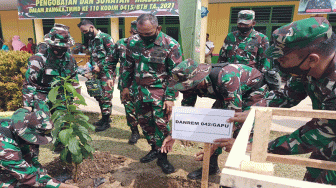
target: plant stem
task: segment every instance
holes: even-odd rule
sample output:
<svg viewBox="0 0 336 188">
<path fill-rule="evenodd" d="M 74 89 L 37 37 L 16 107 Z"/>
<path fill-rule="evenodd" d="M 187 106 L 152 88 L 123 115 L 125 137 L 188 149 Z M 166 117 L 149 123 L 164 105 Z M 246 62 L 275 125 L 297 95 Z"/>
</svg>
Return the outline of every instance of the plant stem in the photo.
<svg viewBox="0 0 336 188">
<path fill-rule="evenodd" d="M 75 173 L 74 182 L 77 183 L 78 179 L 78 164 L 75 164 Z"/>
</svg>

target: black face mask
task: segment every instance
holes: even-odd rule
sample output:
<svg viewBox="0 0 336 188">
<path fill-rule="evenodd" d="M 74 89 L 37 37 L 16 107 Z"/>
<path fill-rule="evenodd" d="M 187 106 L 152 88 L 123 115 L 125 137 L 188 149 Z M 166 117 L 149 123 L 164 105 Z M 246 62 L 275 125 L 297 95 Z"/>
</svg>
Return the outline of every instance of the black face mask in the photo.
<svg viewBox="0 0 336 188">
<path fill-rule="evenodd" d="M 66 53 L 68 49 L 66 48 L 59 48 L 61 49 L 55 48 L 53 48 L 51 49 L 55 56 L 59 58 L 63 57 L 65 53 Z M 56 51 L 57 53 L 58 54 L 55 53 Z"/>
<path fill-rule="evenodd" d="M 157 38 L 157 33 L 156 35 L 157 30 L 156 28 L 155 34 L 151 36 L 143 36 L 139 35 L 142 40 L 143 40 L 146 45 L 151 45 L 149 44 L 154 43 L 156 38 Z"/>
<path fill-rule="evenodd" d="M 249 27 L 237 27 L 238 31 L 242 33 L 243 34 L 245 34 L 252 30 L 253 27 L 251 26 Z"/>
<path fill-rule="evenodd" d="M 91 29 L 90 27 L 88 32 L 84 34 L 87 38 L 91 40 L 95 38 L 94 33 L 94 31 L 89 30 Z"/>
<path fill-rule="evenodd" d="M 300 69 L 300 67 L 306 60 L 309 56 L 311 54 L 308 54 L 301 62 L 299 65 L 292 67 L 288 68 L 284 68 L 279 64 L 281 63 L 277 62 L 279 66 L 279 70 L 284 73 L 288 74 L 292 74 L 299 75 L 307 76 L 308 72 L 309 74 L 310 68 L 308 70 L 304 70 Z"/>
</svg>

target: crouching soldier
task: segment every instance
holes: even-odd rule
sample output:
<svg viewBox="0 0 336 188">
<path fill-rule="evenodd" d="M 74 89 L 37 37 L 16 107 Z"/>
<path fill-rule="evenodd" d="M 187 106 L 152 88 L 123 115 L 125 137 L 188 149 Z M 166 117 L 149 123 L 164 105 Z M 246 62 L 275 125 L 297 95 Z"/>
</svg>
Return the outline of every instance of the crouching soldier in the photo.
<svg viewBox="0 0 336 188">
<path fill-rule="evenodd" d="M 187 101 L 193 96 L 206 97 L 212 98 L 216 100 L 212 108 L 219 109 L 228 109 L 240 112 L 250 109 L 250 106 L 262 99 L 267 89 L 267 86 L 264 81 L 262 73 L 256 69 L 242 64 L 234 64 L 222 63 L 214 65 L 200 64 L 192 60 L 188 59 L 175 67 L 172 71 L 173 80 L 168 87 L 182 92 L 184 100 L 182 102 L 182 106 L 193 106 L 194 100 Z M 218 156 L 223 151 L 214 145 L 212 147 L 212 154 L 210 160 L 209 175 L 211 175 L 219 173 L 218 161 Z M 226 151 L 230 151 L 231 148 L 241 128 L 242 124 L 235 124 L 233 131 L 233 138 L 227 139 Z M 201 179 L 202 175 L 202 168 L 199 169 L 188 174 L 188 178 L 193 179 Z M 201 151 L 196 159 L 197 160 L 203 159 Z M 169 141 L 164 142 L 165 147 L 166 146 Z"/>
<path fill-rule="evenodd" d="M 29 111 L 32 108 L 22 108 L 14 112 L 12 118 L 6 119 L 0 119 L 0 187 L 7 187 L 11 188 L 18 187 L 35 187 L 58 188 L 75 188 L 76 186 L 67 185 L 56 180 L 50 177 L 42 167 L 40 163 L 37 161 L 38 153 L 38 146 L 47 144 L 51 142 L 52 138 L 50 133 L 53 127 L 48 109 L 43 102 L 42 102 L 34 106 L 42 107 L 34 112 Z"/>
</svg>

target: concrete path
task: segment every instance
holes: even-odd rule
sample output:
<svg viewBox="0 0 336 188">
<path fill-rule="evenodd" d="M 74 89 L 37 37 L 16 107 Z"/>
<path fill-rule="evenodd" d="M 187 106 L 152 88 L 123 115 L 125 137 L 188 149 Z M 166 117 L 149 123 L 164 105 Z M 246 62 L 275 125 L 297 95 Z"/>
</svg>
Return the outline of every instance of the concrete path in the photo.
<svg viewBox="0 0 336 188">
<path fill-rule="evenodd" d="M 292 132 L 310 120 L 310 118 L 285 117 L 275 116 L 272 125 L 271 130 L 279 131 L 284 132 Z M 98 104 L 96 100 L 88 95 L 85 84 L 86 78 L 80 76 L 79 80 L 82 87 L 82 94 L 86 100 L 87 106 L 80 106 L 80 109 L 84 111 L 95 112 L 100 113 L 100 109 Z M 120 92 L 117 88 L 117 85 L 115 85 L 114 90 L 112 104 L 113 104 L 112 115 L 125 115 L 124 107 L 121 103 L 120 98 Z M 207 98 L 198 98 L 195 107 L 200 108 L 211 108 L 211 107 L 215 100 Z M 300 103 L 300 104 L 292 108 L 297 109 L 312 109 L 311 101 L 308 97 Z M 182 98 L 182 94 L 180 94 L 178 99 L 175 103 L 175 106 L 180 106 Z"/>
</svg>

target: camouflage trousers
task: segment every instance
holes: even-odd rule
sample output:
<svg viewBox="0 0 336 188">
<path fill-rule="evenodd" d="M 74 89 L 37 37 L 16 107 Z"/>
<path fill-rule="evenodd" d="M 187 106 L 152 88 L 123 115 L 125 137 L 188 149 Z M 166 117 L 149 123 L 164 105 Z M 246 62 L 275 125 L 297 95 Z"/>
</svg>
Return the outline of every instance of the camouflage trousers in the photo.
<svg viewBox="0 0 336 188">
<path fill-rule="evenodd" d="M 169 125 L 168 124 L 168 119 L 165 114 L 165 110 L 163 108 L 163 101 L 161 100 L 156 100 L 152 102 L 147 102 L 137 101 L 136 104 L 136 113 L 138 116 L 138 121 L 149 144 L 150 145 L 155 148 L 158 149 L 162 146 L 164 140 L 168 135 L 169 134 L 171 129 Z"/>
<path fill-rule="evenodd" d="M 38 145 L 27 145 L 27 144 L 20 148 L 14 140 L 10 138 L 0 135 L 0 162 L 0 187 L 7 187 L 12 188 L 17 187 L 21 188 L 30 187 L 43 187 L 54 188 L 59 187 L 60 183 L 56 180 L 51 178 L 43 169 L 40 164 L 37 160 L 38 150 Z"/>
<path fill-rule="evenodd" d="M 271 153 L 279 154 L 284 155 L 291 155 L 308 153 L 312 152 L 310 158 L 336 162 L 336 158 L 335 135 L 336 131 L 335 126 L 335 121 L 327 120 L 320 119 L 314 118 L 303 126 L 298 129 L 291 134 L 280 137 L 269 143 L 268 150 Z M 327 170 L 312 168 L 307 167 L 307 171 L 305 175 L 304 180 L 314 182 L 336 185 L 336 171 Z"/>
<path fill-rule="evenodd" d="M 101 111 L 102 115 L 110 115 L 112 112 L 112 102 L 114 87 L 110 88 L 107 84 L 108 79 L 105 73 L 96 74 L 97 77 L 100 81 L 104 95 L 104 96 L 100 97 L 96 97 L 94 98 L 98 101 Z M 113 83 L 115 80 L 115 78 L 113 78 Z"/>
<path fill-rule="evenodd" d="M 131 101 L 129 101 L 123 102 L 123 103 L 125 110 L 126 117 L 127 121 L 127 125 L 131 128 L 132 127 L 136 127 L 138 124 L 138 118 L 136 114 L 136 110 L 135 105 L 132 99 Z M 122 92 L 120 92 L 120 101 L 122 101 Z"/>
</svg>

